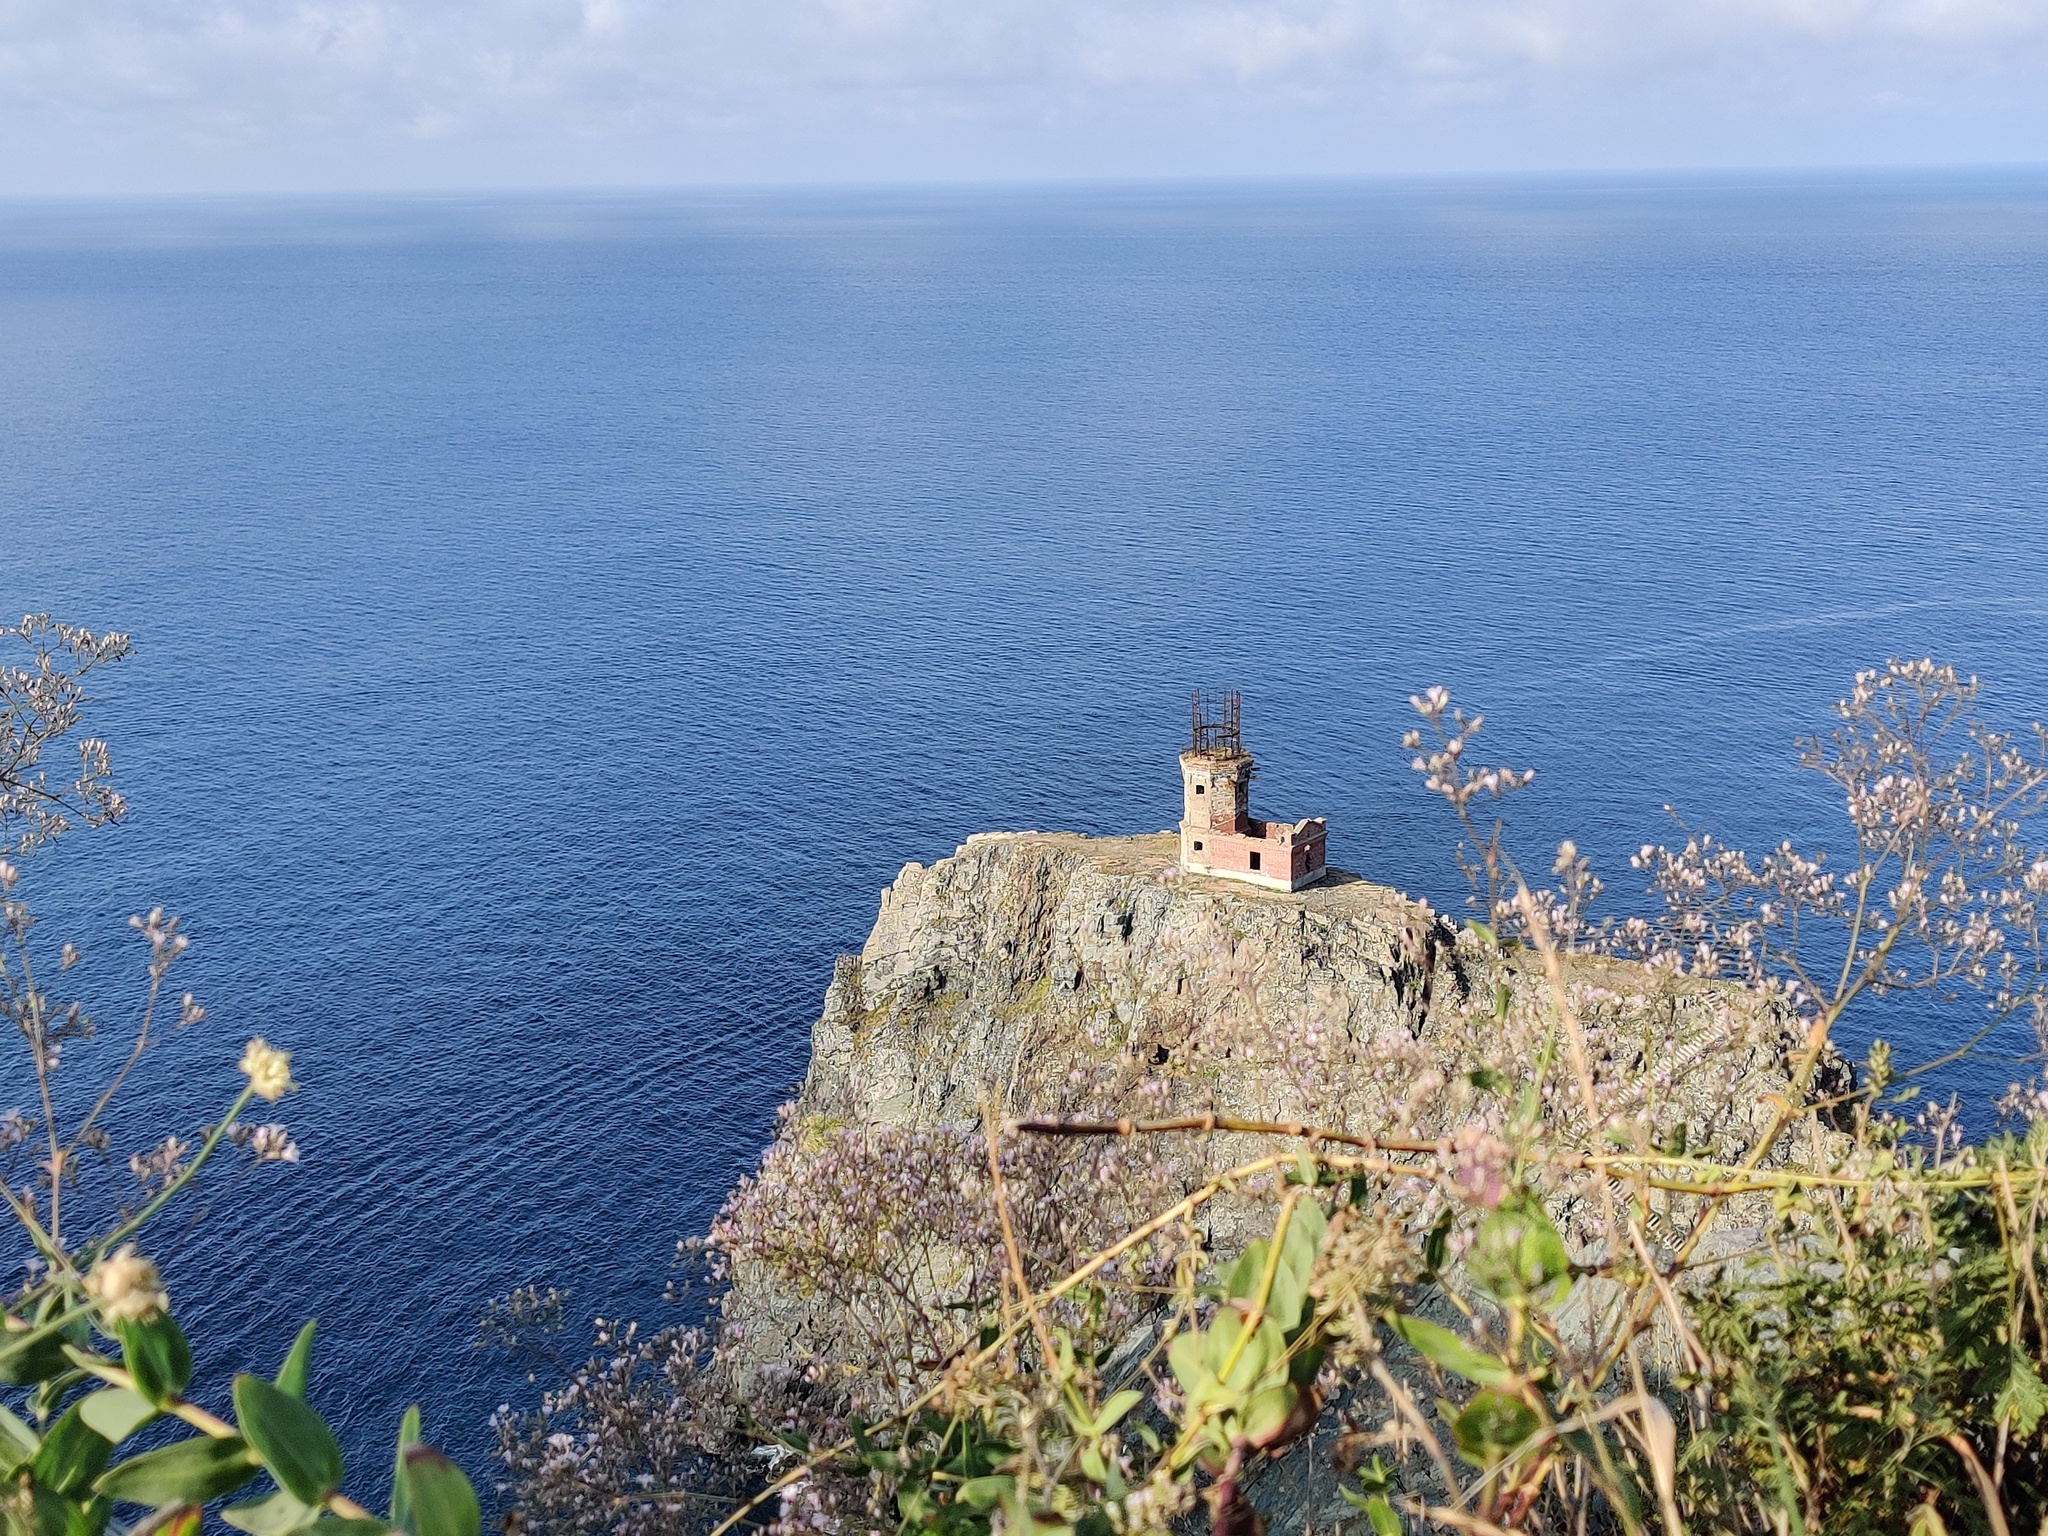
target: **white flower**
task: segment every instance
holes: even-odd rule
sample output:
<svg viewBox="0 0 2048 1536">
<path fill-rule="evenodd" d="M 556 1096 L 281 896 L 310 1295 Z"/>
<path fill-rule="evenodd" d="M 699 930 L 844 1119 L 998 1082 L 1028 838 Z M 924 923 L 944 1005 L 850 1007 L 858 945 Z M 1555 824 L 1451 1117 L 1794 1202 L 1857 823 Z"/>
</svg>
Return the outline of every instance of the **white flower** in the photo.
<svg viewBox="0 0 2048 1536">
<path fill-rule="evenodd" d="M 240 1070 L 249 1078 L 252 1090 L 259 1097 L 273 1102 L 298 1086 L 290 1076 L 290 1052 L 271 1047 L 264 1039 L 259 1037 L 249 1041 L 239 1065 Z"/>
<path fill-rule="evenodd" d="M 249 1141 L 250 1150 L 258 1162 L 276 1161 L 296 1163 L 300 1160 L 300 1148 L 291 1138 L 285 1126 L 276 1122 L 256 1127 Z"/>
<path fill-rule="evenodd" d="M 133 1244 L 125 1244 L 112 1255 L 97 1262 L 85 1280 L 85 1290 L 100 1305 L 103 1318 L 109 1322 L 146 1321 L 169 1309 L 169 1301 L 153 1261 L 137 1255 Z"/>
</svg>

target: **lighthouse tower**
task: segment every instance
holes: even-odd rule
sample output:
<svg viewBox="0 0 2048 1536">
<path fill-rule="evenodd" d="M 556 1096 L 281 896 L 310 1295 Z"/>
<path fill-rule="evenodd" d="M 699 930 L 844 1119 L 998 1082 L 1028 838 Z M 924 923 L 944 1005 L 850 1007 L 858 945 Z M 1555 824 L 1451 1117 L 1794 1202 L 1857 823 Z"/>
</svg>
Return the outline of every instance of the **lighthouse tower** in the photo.
<svg viewBox="0 0 2048 1536">
<path fill-rule="evenodd" d="M 1180 826 L 1180 861 L 1183 871 L 1238 880 L 1276 890 L 1295 891 L 1324 877 L 1327 822 L 1319 817 L 1290 824 L 1260 821 L 1249 813 L 1249 788 L 1256 769 L 1242 742 L 1240 694 L 1234 692 L 1218 697 L 1192 696 L 1190 747 L 1180 755 L 1183 783 L 1183 814 Z"/>
</svg>

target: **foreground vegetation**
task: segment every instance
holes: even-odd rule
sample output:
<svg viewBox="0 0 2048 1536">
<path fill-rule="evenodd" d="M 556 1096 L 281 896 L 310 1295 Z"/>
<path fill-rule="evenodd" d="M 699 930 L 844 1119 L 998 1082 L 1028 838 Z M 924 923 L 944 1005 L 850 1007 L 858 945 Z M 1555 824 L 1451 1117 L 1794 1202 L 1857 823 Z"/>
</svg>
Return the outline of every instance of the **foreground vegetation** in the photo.
<svg viewBox="0 0 2048 1536">
<path fill-rule="evenodd" d="M 721 1533 L 733 1529 L 1065 1536 L 1262 1529 L 1258 1505 L 1365 1532 L 2002 1532 L 2041 1529 L 2048 1506 L 2048 1320 L 2040 1245 L 2048 1153 L 2048 1092 L 2016 1084 L 1996 1134 L 1974 1141 L 1881 1042 L 1850 1072 L 1833 1046 L 1844 1021 L 1901 996 L 1973 1016 L 1952 1057 L 2004 1024 L 2048 1034 L 2043 922 L 2048 863 L 2026 836 L 2048 799 L 2048 737 L 2009 738 L 1980 719 L 1978 684 L 1924 660 L 1859 675 L 1828 733 L 1801 746 L 1846 809 L 1843 864 L 1784 845 L 1755 858 L 1696 834 L 1638 853 L 1652 906 L 1618 921 L 1598 916 L 1599 881 L 1569 842 L 1530 879 L 1482 808 L 1531 776 L 1473 763 L 1479 726 L 1437 689 L 1415 699 L 1414 766 L 1454 818 L 1475 907 L 1456 943 L 1490 985 L 1434 1001 L 1430 1033 L 1373 1046 L 1385 1059 L 1346 1067 L 1312 1022 L 1268 1017 L 1249 968 L 1223 966 L 1203 1024 L 1245 1070 L 1275 1062 L 1300 1086 L 1303 1114 L 1283 1122 L 1182 1114 L 1106 1078 L 1018 1120 L 993 1098 L 972 1131 L 787 1126 L 756 1176 L 736 1191 L 699 1258 L 768 1273 L 835 1321 L 814 1354 L 744 1378 L 717 1321 L 654 1333 L 601 1323 L 596 1353 L 534 1412 L 500 1417 L 512 1514 L 540 1530 Z M 205 1010 L 169 982 L 186 938 L 160 911 L 134 920 L 147 951 L 147 1004 L 99 1083 L 73 1082 L 95 1021 L 56 994 L 78 951 L 41 944 L 21 889 L 23 861 L 74 828 L 119 819 L 106 748 L 88 737 L 55 785 L 44 759 L 78 725 L 88 675 L 127 654 L 127 641 L 31 618 L 9 633 L 28 659 L 0 670 L 0 998 L 18 1035 L 30 1100 L 0 1121 L 9 1211 L 33 1256 L 0 1321 L 0 1464 L 10 1533 L 196 1532 L 206 1507 L 250 1534 L 477 1536 L 476 1495 L 405 1415 L 381 1517 L 347 1494 L 336 1440 L 307 1398 L 313 1326 L 281 1345 L 279 1370 L 206 1390 L 149 1247 L 153 1220 L 223 1158 L 295 1161 L 289 1130 L 246 1117 L 294 1089 L 288 1054 L 256 1039 L 240 1047 L 241 1085 L 212 1126 L 133 1150 L 110 1144 L 105 1111 L 163 1031 L 200 1026 Z M 535 1289 L 494 1308 L 487 1329 L 517 1343 L 559 1339 L 563 1298 Z M 1262 1232 L 1237 1252 L 1210 1248 L 1207 1218 L 1228 1207 Z M 1199 1147 L 1248 1154 L 1187 1183 Z"/>
</svg>

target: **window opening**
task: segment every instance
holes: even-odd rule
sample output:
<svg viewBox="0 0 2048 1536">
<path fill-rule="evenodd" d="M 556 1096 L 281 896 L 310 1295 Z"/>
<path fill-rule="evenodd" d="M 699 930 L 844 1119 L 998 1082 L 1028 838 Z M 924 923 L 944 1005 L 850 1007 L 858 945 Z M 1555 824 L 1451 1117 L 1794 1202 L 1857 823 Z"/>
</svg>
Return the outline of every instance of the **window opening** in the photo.
<svg viewBox="0 0 2048 1536">
<path fill-rule="evenodd" d="M 1255 871 L 1261 869 L 1261 854 L 1257 851 L 1250 852 L 1250 868 Z"/>
</svg>

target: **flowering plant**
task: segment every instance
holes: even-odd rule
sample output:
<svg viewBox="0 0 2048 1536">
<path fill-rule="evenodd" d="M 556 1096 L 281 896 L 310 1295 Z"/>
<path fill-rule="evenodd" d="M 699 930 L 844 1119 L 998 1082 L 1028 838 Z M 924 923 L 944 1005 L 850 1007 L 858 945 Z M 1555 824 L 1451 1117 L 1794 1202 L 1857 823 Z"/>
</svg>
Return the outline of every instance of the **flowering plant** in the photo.
<svg viewBox="0 0 2048 1536">
<path fill-rule="evenodd" d="M 1200 934 L 1171 959 L 1186 1027 L 1172 1042 L 1215 1093 L 1247 1083 L 1279 1112 L 1233 1114 L 1164 1102 L 1159 1081 L 1083 1069 L 1017 1119 L 990 1102 L 978 1128 L 893 1129 L 791 1118 L 712 1232 L 713 1252 L 736 1273 L 769 1275 L 809 1309 L 778 1370 L 734 1373 L 747 1340 L 703 1339 L 659 1418 L 619 1398 L 553 1396 L 534 1420 L 502 1422 L 519 1495 L 595 1529 L 603 1509 L 634 1508 L 636 1530 L 715 1531 L 770 1517 L 780 1531 L 1015 1536 L 1163 1536 L 1204 1518 L 1215 1536 L 1252 1536 L 1272 1521 L 1373 1531 L 1865 1533 L 2007 1532 L 2048 1515 L 2047 1094 L 2016 1085 L 1999 1134 L 1968 1141 L 1956 1105 L 1918 1102 L 1928 1063 L 1902 1071 L 1881 1040 L 1854 1066 L 1834 1043 L 1841 1020 L 1902 994 L 1984 1013 L 1959 1050 L 2007 1020 L 2048 1032 L 2043 926 L 2048 864 L 2026 833 L 2048 802 L 2048 736 L 2012 737 L 1982 722 L 1977 682 L 1927 660 L 1861 674 L 1801 763 L 1833 785 L 1847 814 L 1847 863 L 1784 845 L 1759 859 L 1697 833 L 1638 853 L 1651 904 L 1631 917 L 1596 918 L 1602 883 L 1570 842 L 1531 880 L 1486 806 L 1525 787 L 1529 771 L 1476 765 L 1480 721 L 1431 688 L 1406 744 L 1426 788 L 1453 812 L 1474 909 L 1466 923 L 1411 923 L 1386 969 L 1401 1027 L 1363 1039 L 1335 997 L 1289 1013 L 1272 1003 L 1255 946 Z M 748 1499 L 688 1476 L 674 1446 L 715 1447 L 720 1438 L 771 1472 Z M 1113 1063 L 1150 1051 L 1112 1019 L 1087 1044 Z"/>
<path fill-rule="evenodd" d="M 40 966 L 17 862 L 77 826 L 108 825 L 123 814 L 104 742 L 81 741 L 78 777 L 52 788 L 43 755 L 79 721 L 87 674 L 130 654 L 129 641 L 32 616 L 4 634 L 30 648 L 27 665 L 0 665 L 0 1010 L 25 1053 L 36 1104 L 0 1117 L 7 1212 L 33 1250 L 25 1278 L 0 1308 L 0 1385 L 11 1390 L 0 1407 L 0 1516 L 8 1536 L 99 1536 L 108 1530 L 194 1536 L 205 1507 L 267 1477 L 271 1491 L 222 1508 L 220 1518 L 254 1536 L 386 1536 L 479 1536 L 480 1508 L 464 1473 L 421 1440 L 418 1409 L 407 1411 L 399 1430 L 389 1505 L 380 1517 L 343 1492 L 342 1453 L 329 1426 L 307 1400 L 314 1323 L 304 1324 L 273 1380 L 246 1373 L 233 1378 L 231 1418 L 213 1413 L 192 1398 L 195 1360 L 159 1266 L 141 1250 L 151 1223 L 228 1144 L 260 1163 L 296 1163 L 299 1150 L 283 1124 L 248 1125 L 241 1117 L 254 1098 L 274 1103 L 294 1088 L 288 1052 L 254 1038 L 239 1061 L 245 1082 L 218 1120 L 189 1140 L 174 1135 L 128 1159 L 136 1186 L 111 1204 L 88 1200 L 87 1175 L 111 1150 L 103 1116 L 157 1034 L 171 970 L 189 944 L 178 920 L 157 910 L 131 921 L 148 943 L 148 990 L 132 1041 L 81 1115 L 65 1116 L 56 1077 L 99 1032 L 81 1003 L 57 1001 Z M 188 992 L 176 1002 L 174 1028 L 195 1026 L 206 1012 Z M 54 973 L 70 972 L 80 952 L 63 944 Z M 103 1218 L 81 1235 L 80 1211 Z"/>
</svg>

